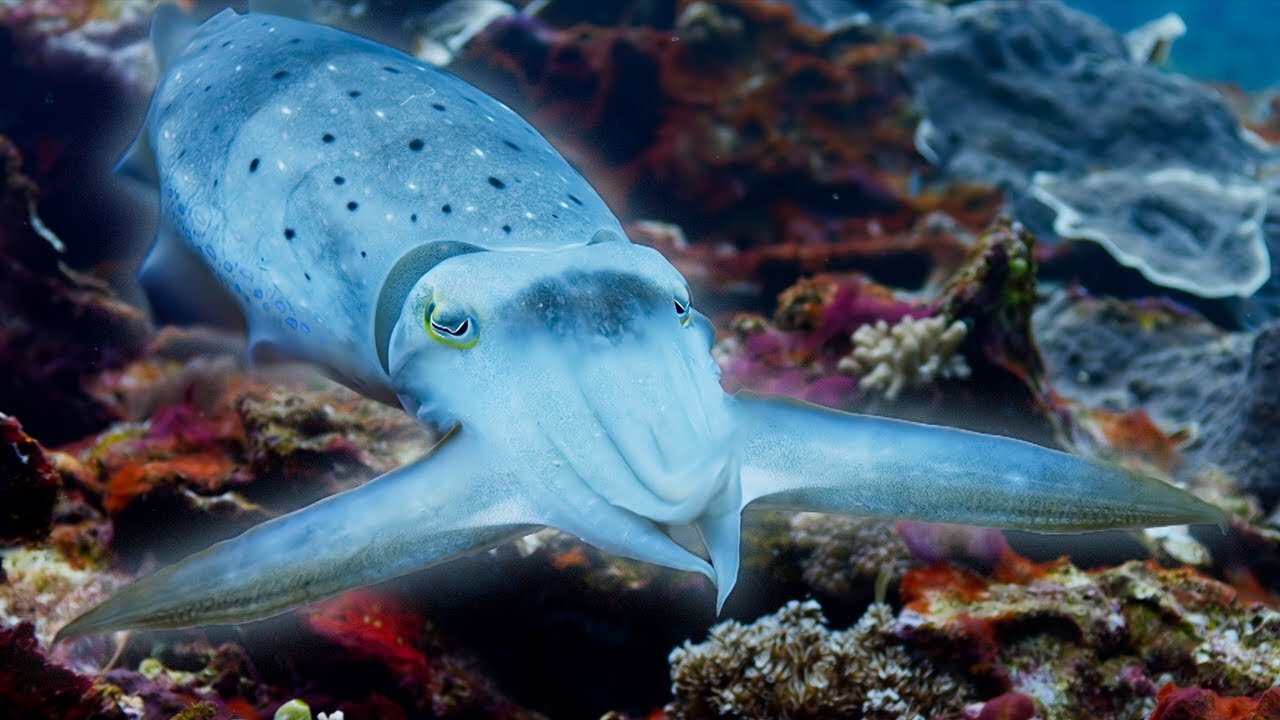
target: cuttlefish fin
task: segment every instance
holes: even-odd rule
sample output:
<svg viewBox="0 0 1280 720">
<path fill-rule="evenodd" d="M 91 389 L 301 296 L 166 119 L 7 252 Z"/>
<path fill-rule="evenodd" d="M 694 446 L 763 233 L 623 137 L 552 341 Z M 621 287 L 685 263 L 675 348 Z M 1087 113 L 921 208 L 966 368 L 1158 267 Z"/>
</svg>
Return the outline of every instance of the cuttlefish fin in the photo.
<svg viewBox="0 0 1280 720">
<path fill-rule="evenodd" d="M 1136 528 L 1198 523 L 1216 524 L 1225 529 L 1229 519 L 1223 511 L 1170 484 L 1113 465 L 1010 438 L 903 421 L 845 413 L 795 401 L 738 393 L 735 399 L 745 443 L 742 476 L 744 505 L 944 522 L 1045 532 L 1072 532 L 1113 528 Z"/>
<path fill-rule="evenodd" d="M 485 444 L 455 427 L 427 456 L 357 487 L 256 527 L 139 580 L 61 628 L 55 640 L 123 629 L 177 628 L 212 624 L 239 623 L 269 617 L 348 589 L 377 583 L 468 553 L 479 551 L 539 529 L 514 477 L 507 469 L 488 462 Z"/>
</svg>

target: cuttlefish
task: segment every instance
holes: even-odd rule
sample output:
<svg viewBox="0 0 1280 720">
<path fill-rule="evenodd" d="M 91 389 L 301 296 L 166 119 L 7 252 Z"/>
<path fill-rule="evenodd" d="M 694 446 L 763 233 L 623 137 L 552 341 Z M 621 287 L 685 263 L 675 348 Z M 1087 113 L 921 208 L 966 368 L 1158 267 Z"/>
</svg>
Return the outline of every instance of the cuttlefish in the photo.
<svg viewBox="0 0 1280 720">
<path fill-rule="evenodd" d="M 123 171 L 155 182 L 161 193 L 161 229 L 139 275 L 158 313 L 177 319 L 242 322 L 252 361 L 305 361 L 364 395 L 399 406 L 425 424 L 450 430 L 424 457 L 359 486 L 253 528 L 134 583 L 61 629 L 60 638 L 130 628 L 170 628 L 250 621 L 485 549 L 550 525 L 611 553 L 708 576 L 722 605 L 738 575 L 741 516 L 745 508 L 793 509 L 1059 532 L 1225 521 L 1222 511 L 1171 485 L 1112 465 L 1004 437 L 841 412 L 786 399 L 723 391 L 712 355 L 713 326 L 694 306 L 686 280 L 657 251 L 632 243 L 598 194 L 531 126 L 506 106 L 438 68 L 366 39 L 291 17 L 226 10 L 198 26 L 175 10 L 161 8 L 151 31 L 162 74 L 140 135 L 121 162 Z M 697 552 L 671 538 L 690 528 L 702 539 Z"/>
</svg>

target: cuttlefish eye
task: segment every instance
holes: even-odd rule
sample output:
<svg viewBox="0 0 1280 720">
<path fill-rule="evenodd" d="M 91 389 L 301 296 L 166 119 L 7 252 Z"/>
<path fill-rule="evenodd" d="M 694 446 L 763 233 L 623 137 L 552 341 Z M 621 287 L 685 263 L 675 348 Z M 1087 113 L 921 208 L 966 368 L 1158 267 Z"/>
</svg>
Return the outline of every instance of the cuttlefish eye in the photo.
<svg viewBox="0 0 1280 720">
<path fill-rule="evenodd" d="M 682 291 L 678 291 L 673 301 L 676 314 L 682 325 L 687 326 L 691 322 L 692 314 L 691 302 L 687 290 Z"/>
<path fill-rule="evenodd" d="M 430 336 L 437 341 L 454 348 L 465 349 L 474 346 L 478 340 L 478 330 L 476 321 L 472 316 L 462 309 L 433 302 L 428 305 L 426 316 L 426 328 Z"/>
</svg>

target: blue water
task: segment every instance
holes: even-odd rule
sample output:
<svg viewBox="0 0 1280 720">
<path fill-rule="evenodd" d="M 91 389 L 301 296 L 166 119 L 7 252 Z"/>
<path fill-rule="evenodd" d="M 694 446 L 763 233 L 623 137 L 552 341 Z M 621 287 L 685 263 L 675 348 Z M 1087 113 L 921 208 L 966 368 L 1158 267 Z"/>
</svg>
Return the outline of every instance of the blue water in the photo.
<svg viewBox="0 0 1280 720">
<path fill-rule="evenodd" d="M 1170 60 L 1171 69 L 1202 80 L 1234 83 L 1251 90 L 1280 87 L 1280 0 L 1069 0 L 1068 4 L 1098 17 L 1122 32 L 1169 12 L 1177 12 L 1188 26 L 1187 34 L 1175 43 Z"/>
</svg>

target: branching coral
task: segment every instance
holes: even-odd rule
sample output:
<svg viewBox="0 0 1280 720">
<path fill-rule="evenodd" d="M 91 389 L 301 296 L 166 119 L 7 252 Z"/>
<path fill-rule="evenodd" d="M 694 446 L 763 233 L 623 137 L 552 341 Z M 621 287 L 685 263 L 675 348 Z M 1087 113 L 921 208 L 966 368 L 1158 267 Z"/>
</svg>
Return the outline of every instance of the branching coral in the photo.
<svg viewBox="0 0 1280 720">
<path fill-rule="evenodd" d="M 680 720 L 703 718 L 824 718 L 828 717 L 895 718 L 927 718 L 961 708 L 968 691 L 958 679 L 920 659 L 913 659 L 893 635 L 894 617 L 888 606 L 875 603 L 849 631 L 831 631 L 816 601 L 792 601 L 776 613 L 746 626 L 731 620 L 711 628 L 709 639 L 698 646 L 688 642 L 671 653 L 674 701 L 667 709 L 671 717 Z"/>
<path fill-rule="evenodd" d="M 938 379 L 968 379 L 970 371 L 964 357 L 956 353 L 968 330 L 962 321 L 949 322 L 943 315 L 920 319 L 907 316 L 891 326 L 883 320 L 860 327 L 852 336 L 854 347 L 850 355 L 842 359 L 837 366 L 840 371 L 861 376 L 859 384 L 862 389 L 879 391 L 889 400 L 896 399 L 904 388 L 927 385 Z"/>
</svg>

